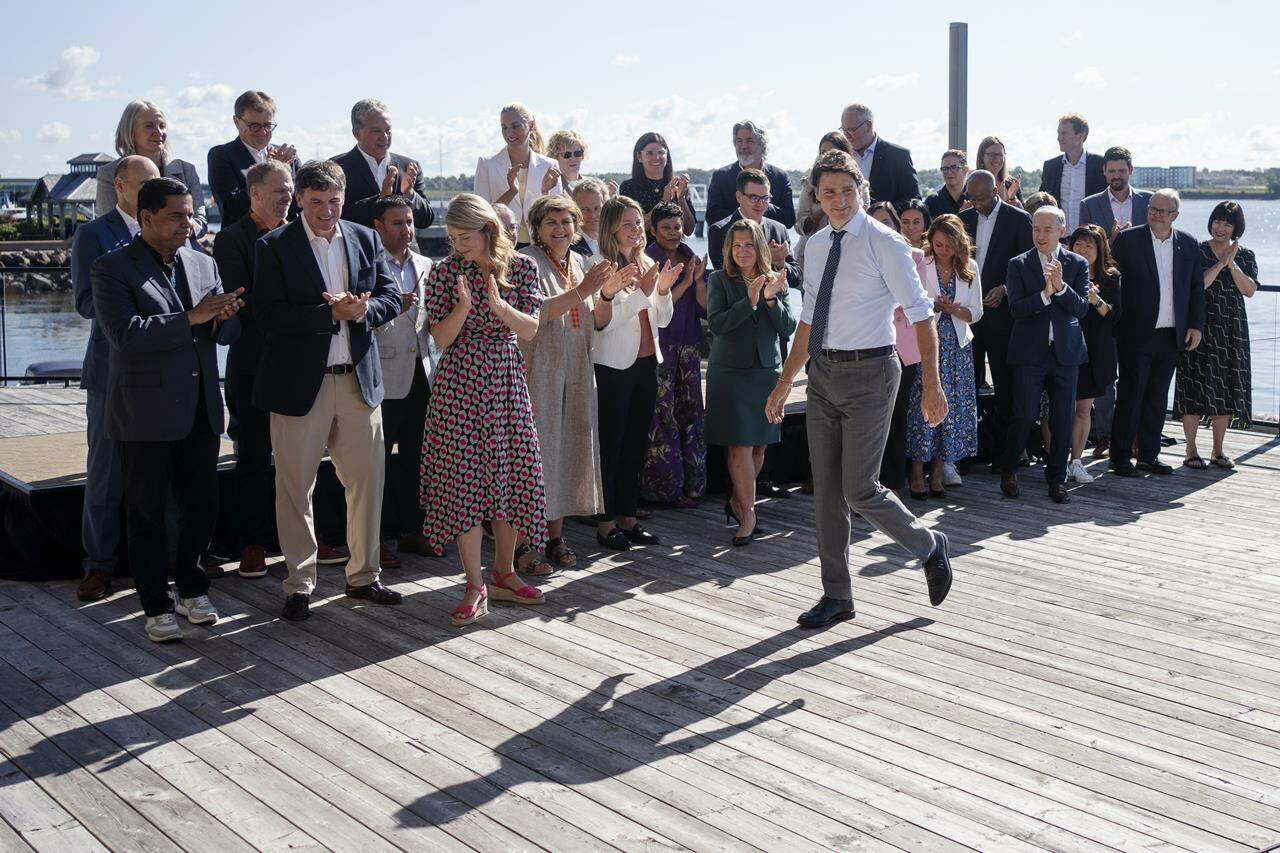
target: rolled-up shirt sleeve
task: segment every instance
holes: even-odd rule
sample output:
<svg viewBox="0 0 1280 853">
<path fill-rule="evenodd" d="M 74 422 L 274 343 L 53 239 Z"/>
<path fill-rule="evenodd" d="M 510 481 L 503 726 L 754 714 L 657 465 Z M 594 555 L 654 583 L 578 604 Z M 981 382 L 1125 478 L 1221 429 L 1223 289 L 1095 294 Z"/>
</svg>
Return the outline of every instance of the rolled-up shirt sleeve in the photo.
<svg viewBox="0 0 1280 853">
<path fill-rule="evenodd" d="M 921 281 L 908 244 L 900 238 L 882 234 L 873 230 L 870 238 L 878 242 L 876 255 L 879 261 L 880 271 L 891 293 L 902 308 L 908 320 L 913 324 L 928 319 L 933 315 L 932 302 Z"/>
</svg>

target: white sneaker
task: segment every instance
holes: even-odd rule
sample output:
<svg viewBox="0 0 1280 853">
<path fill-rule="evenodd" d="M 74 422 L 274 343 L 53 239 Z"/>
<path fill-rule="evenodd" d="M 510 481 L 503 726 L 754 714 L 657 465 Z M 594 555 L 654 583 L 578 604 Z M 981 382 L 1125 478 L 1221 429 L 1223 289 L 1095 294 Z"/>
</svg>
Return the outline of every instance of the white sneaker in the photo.
<svg viewBox="0 0 1280 853">
<path fill-rule="evenodd" d="M 963 485 L 962 479 L 953 463 L 949 462 L 944 462 L 942 474 L 942 482 L 944 486 L 959 486 Z"/>
<path fill-rule="evenodd" d="M 145 628 L 148 638 L 153 641 L 159 643 L 183 640 L 183 635 L 174 613 L 167 612 L 158 615 L 146 618 Z"/>
<path fill-rule="evenodd" d="M 1093 482 L 1095 478 L 1088 472 L 1083 463 L 1082 459 L 1073 459 L 1068 466 L 1068 478 L 1073 481 L 1079 483 L 1089 483 Z"/>
<path fill-rule="evenodd" d="M 218 619 L 217 611 L 207 595 L 190 598 L 178 598 L 176 606 L 176 613 L 187 618 L 190 623 L 198 625 L 209 624 L 214 624 Z"/>
</svg>

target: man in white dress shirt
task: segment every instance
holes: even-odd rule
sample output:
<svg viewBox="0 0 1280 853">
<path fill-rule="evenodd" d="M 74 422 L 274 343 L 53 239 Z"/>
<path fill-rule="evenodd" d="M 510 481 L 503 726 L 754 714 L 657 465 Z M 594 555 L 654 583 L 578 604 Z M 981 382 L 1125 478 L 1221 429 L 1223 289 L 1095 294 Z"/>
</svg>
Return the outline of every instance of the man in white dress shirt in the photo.
<svg viewBox="0 0 1280 853">
<path fill-rule="evenodd" d="M 222 227 L 226 227 L 238 221 L 248 214 L 251 206 L 246 180 L 246 173 L 251 166 L 267 159 L 274 159 L 288 166 L 292 175 L 301 165 L 293 146 L 286 144 L 272 145 L 277 108 L 274 101 L 266 92 L 251 90 L 241 94 L 235 101 L 233 119 L 238 136 L 229 142 L 212 147 L 207 154 L 208 182 L 221 216 Z"/>
<path fill-rule="evenodd" d="M 863 209 L 866 181 L 852 156 L 838 150 L 825 153 L 811 171 L 811 185 L 829 223 L 806 242 L 804 306 L 790 354 L 766 406 L 766 418 L 780 424 L 793 379 L 809 360 L 806 424 L 814 484 L 816 528 L 824 594 L 818 603 L 797 619 L 800 627 L 815 628 L 854 617 L 848 554 L 852 510 L 923 562 L 932 605 L 940 605 L 950 589 L 951 575 L 946 536 L 927 530 L 893 493 L 877 481 L 901 371 L 894 347 L 893 312 L 899 304 L 917 331 L 923 375 L 922 411 L 930 425 L 940 424 L 948 412 L 937 364 L 938 340 L 931 303 L 917 273 L 909 246 L 897 233 L 868 216 Z"/>
</svg>

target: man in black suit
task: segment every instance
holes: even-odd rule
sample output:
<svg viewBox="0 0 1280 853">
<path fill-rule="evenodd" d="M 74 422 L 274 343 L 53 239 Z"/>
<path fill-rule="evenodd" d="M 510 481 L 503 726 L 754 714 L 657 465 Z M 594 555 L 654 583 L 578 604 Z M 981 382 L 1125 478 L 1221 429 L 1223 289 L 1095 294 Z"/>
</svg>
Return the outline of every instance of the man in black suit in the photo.
<svg viewBox="0 0 1280 853">
<path fill-rule="evenodd" d="M 1068 231 L 1073 231 L 1079 224 L 1080 203 L 1087 197 L 1103 191 L 1107 185 L 1104 173 L 1102 156 L 1086 152 L 1084 145 L 1089 133 L 1089 125 L 1086 119 L 1078 113 L 1061 116 L 1058 123 L 1057 138 L 1062 156 L 1049 159 L 1043 165 L 1039 191 L 1051 194 L 1066 214 Z"/>
<path fill-rule="evenodd" d="M 788 286 L 799 289 L 802 284 L 802 272 L 791 253 L 787 228 L 781 223 L 765 216 L 771 197 L 769 180 L 761 170 L 747 169 L 739 172 L 736 181 L 735 197 L 737 205 L 731 214 L 712 225 L 708 233 L 708 254 L 713 269 L 722 269 L 725 234 L 732 223 L 744 218 L 752 220 L 760 224 L 769 243 L 772 269 L 786 272 Z"/>
<path fill-rule="evenodd" d="M 1115 327 L 1119 372 L 1110 453 L 1110 469 L 1120 476 L 1137 476 L 1131 453 L 1136 435 L 1139 467 L 1160 474 L 1172 474 L 1172 467 L 1158 460 L 1169 389 L 1181 349 L 1193 350 L 1200 344 L 1205 315 L 1204 270 L 1197 241 L 1191 234 L 1173 228 L 1181 199 L 1173 189 L 1161 189 L 1148 201 L 1148 224 L 1124 230 L 1114 240 L 1111 253 L 1122 276 L 1124 311 Z"/>
<path fill-rule="evenodd" d="M 1065 214 L 1060 208 L 1046 206 L 1037 210 L 1033 218 L 1033 249 L 1010 260 L 1006 282 L 1008 307 L 1013 320 L 1009 343 L 1008 359 L 1013 368 L 1015 387 L 1012 416 L 1003 456 L 1001 490 L 1009 497 L 1019 496 L 1017 473 L 1022 442 L 1038 414 L 1042 390 L 1049 394 L 1051 438 L 1045 471 L 1050 498 L 1057 503 L 1070 502 L 1065 486 L 1067 464 L 1071 443 L 1078 370 L 1088 358 L 1080 320 L 1088 311 L 1089 275 L 1086 259 L 1063 248 L 1059 242 L 1065 234 Z"/>
<path fill-rule="evenodd" d="M 238 134 L 237 138 L 210 149 L 207 156 L 209 185 L 220 213 L 223 229 L 235 223 L 248 213 L 251 205 L 246 180 L 246 172 L 253 164 L 273 159 L 288 166 L 292 175 L 300 165 L 295 148 L 287 144 L 272 145 L 271 141 L 275 127 L 276 105 L 266 92 L 250 90 L 243 93 L 235 101 L 233 118 Z"/>
<path fill-rule="evenodd" d="M 790 182 L 787 172 L 773 164 L 765 162 L 768 144 L 766 131 L 750 120 L 744 120 L 733 125 L 733 141 L 737 160 L 714 171 L 708 187 L 705 217 L 707 223 L 715 223 L 732 214 L 738 203 L 736 199 L 738 175 L 745 169 L 755 169 L 764 173 L 774 191 L 765 214 L 770 219 L 780 222 L 786 229 L 795 226 L 796 218 Z"/>
<path fill-rule="evenodd" d="M 213 259 L 184 245 L 194 231 L 194 209 L 189 191 L 180 181 L 156 177 L 141 185 L 138 203 L 140 234 L 131 243 L 96 260 L 91 271 L 96 316 L 111 346 L 106 414 L 108 437 L 120 443 L 130 564 L 145 615 L 147 637 L 157 642 L 182 639 L 169 592 L 170 554 L 165 514 L 169 492 L 177 498 L 179 536 L 172 571 L 178 590 L 177 612 L 194 624 L 213 624 L 218 614 L 207 596 L 209 581 L 198 563 L 215 527 L 218 509 L 217 458 L 224 422 L 215 343 L 227 343 L 238 335 L 239 290 L 224 294 Z"/>
<path fill-rule="evenodd" d="M 989 361 L 994 396 L 993 429 L 983 431 L 987 435 L 994 436 L 996 445 L 989 450 L 993 464 L 1001 457 L 1009 425 L 1013 387 L 1012 373 L 1008 361 L 1009 339 L 1013 323 L 1006 294 L 1007 273 L 1011 259 L 1031 249 L 1033 245 L 1031 218 L 1022 210 L 1000 201 L 995 191 L 995 178 L 990 171 L 978 170 L 970 173 L 967 192 L 973 206 L 959 214 L 975 248 L 984 295 L 984 312 L 980 321 L 973 326 L 974 336 L 975 383 L 981 385 L 986 375 L 986 362 Z M 1026 443 L 1023 439 L 1017 443 L 1019 455 Z"/>
<path fill-rule="evenodd" d="M 300 620 L 309 616 L 309 598 L 316 581 L 317 546 L 310 503 L 318 466 L 327 450 L 345 490 L 347 509 L 346 529 L 351 557 L 346 566 L 347 596 L 380 604 L 398 604 L 402 597 L 379 582 L 379 532 L 384 473 L 384 440 L 380 405 L 384 396 L 378 350 L 372 330 L 398 315 L 403 304 L 376 232 L 338 218 L 344 202 L 345 175 L 334 161 L 310 161 L 296 173 L 299 219 L 262 237 L 256 244 L 253 309 L 266 337 L 255 383 L 254 404 L 271 412 L 271 443 L 275 453 L 277 529 L 288 572 L 283 618 Z"/>
<path fill-rule="evenodd" d="M 351 112 L 352 133 L 358 143 L 349 152 L 330 158 L 342 168 L 347 183 L 342 218 L 372 229 L 374 221 L 374 206 L 379 198 L 397 195 L 407 198 L 412 205 L 415 225 L 418 230 L 429 228 L 434 220 L 421 167 L 418 162 L 402 155 L 391 153 L 392 127 L 388 106 L 377 99 L 363 99 L 353 106 Z M 419 240 L 420 250 L 427 251 L 425 241 Z"/>
<path fill-rule="evenodd" d="M 910 150 L 879 138 L 874 129 L 874 119 L 871 109 L 866 105 L 855 103 L 844 107 L 841 118 L 841 129 L 852 146 L 855 158 L 863 174 L 869 178 L 871 202 L 890 201 L 898 211 L 904 210 L 909 200 L 922 198 Z"/>
</svg>

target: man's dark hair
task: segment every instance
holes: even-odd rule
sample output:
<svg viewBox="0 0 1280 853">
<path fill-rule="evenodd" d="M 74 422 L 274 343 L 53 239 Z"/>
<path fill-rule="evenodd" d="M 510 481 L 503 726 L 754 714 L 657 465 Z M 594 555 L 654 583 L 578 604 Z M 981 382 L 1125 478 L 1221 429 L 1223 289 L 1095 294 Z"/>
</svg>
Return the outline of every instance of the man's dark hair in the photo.
<svg viewBox="0 0 1280 853">
<path fill-rule="evenodd" d="M 144 210 L 154 214 L 166 208 L 168 197 L 190 195 L 188 188 L 178 180 L 166 177 L 150 178 L 140 186 L 138 194 L 137 209 L 139 213 Z"/>
<path fill-rule="evenodd" d="M 413 207 L 409 199 L 402 195 L 395 194 L 380 198 L 373 204 L 373 220 L 381 220 L 388 211 L 394 208 L 402 207 L 412 212 Z"/>
<path fill-rule="evenodd" d="M 345 192 L 346 184 L 346 176 L 342 169 L 336 162 L 329 160 L 322 161 L 312 160 L 304 164 L 295 175 L 295 189 L 299 194 L 308 189 L 317 190 L 324 190 L 335 189 L 341 192 Z"/>
<path fill-rule="evenodd" d="M 670 218 L 683 218 L 683 211 L 678 203 L 670 201 L 663 201 L 655 205 L 650 212 L 650 218 L 651 228 L 655 229 L 660 222 Z"/>
<path fill-rule="evenodd" d="M 856 186 L 860 191 L 866 180 L 852 155 L 840 150 L 832 150 L 821 155 L 815 163 L 810 172 L 810 183 L 816 196 L 818 185 L 823 174 L 845 174 L 851 177 Z"/>
<path fill-rule="evenodd" d="M 768 192 L 770 188 L 770 183 L 768 178 L 762 170 L 751 168 L 741 170 L 738 175 L 736 181 L 736 187 L 738 192 L 746 193 L 746 185 L 750 183 L 758 183 L 763 185 Z"/>
<path fill-rule="evenodd" d="M 1120 146 L 1114 146 L 1107 149 L 1103 155 L 1104 165 L 1109 162 L 1118 161 L 1123 160 L 1129 168 L 1132 168 L 1132 154 L 1128 149 Z"/>
</svg>

